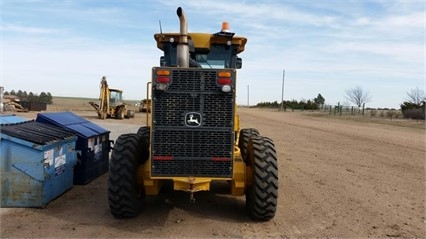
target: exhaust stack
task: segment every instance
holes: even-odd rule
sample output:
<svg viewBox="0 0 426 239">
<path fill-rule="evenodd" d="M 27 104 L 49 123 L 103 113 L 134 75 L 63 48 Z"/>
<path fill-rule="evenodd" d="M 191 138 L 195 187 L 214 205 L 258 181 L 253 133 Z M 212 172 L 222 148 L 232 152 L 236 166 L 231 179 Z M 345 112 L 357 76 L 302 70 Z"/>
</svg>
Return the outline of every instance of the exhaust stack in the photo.
<svg viewBox="0 0 426 239">
<path fill-rule="evenodd" d="M 181 7 L 180 6 L 177 10 L 177 14 L 179 18 L 180 22 L 180 38 L 179 42 L 177 46 L 177 63 L 179 67 L 189 67 L 189 51 L 187 35 L 188 35 L 187 30 L 187 22 L 186 17 Z"/>
</svg>

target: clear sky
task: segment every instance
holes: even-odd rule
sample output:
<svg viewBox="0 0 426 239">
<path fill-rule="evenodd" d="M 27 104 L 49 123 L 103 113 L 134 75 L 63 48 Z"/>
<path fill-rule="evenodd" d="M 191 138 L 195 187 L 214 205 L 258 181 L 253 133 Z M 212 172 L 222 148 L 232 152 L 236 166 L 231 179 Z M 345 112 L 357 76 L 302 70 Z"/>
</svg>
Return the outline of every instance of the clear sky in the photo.
<svg viewBox="0 0 426 239">
<path fill-rule="evenodd" d="M 248 37 L 246 51 L 239 55 L 243 60 L 243 67 L 238 73 L 237 104 L 247 104 L 247 89 L 250 88 L 250 105 L 267 101 L 281 101 L 283 73 L 285 68 L 284 100 L 314 99 L 319 93 L 325 98 L 327 104 L 347 103 L 345 90 L 359 86 L 369 92 L 373 99 L 366 107 L 380 107 L 397 108 L 407 97 L 406 92 L 417 87 L 425 89 L 425 0 L 292 0 L 288 1 L 170 0 L 146 1 L 126 0 L 115 1 L 93 0 L 1 0 L 1 83 L 7 91 L 20 89 L 35 93 L 48 92 L 55 96 L 98 97 L 100 80 L 105 74 L 110 87 L 124 89 L 124 98 L 130 100 L 140 100 L 146 96 L 146 82 L 150 80 L 151 66 L 159 66 L 159 59 L 162 53 L 156 46 L 153 34 L 159 32 L 159 19 L 164 32 L 179 32 L 179 22 L 175 11 L 180 5 L 187 15 L 189 32 L 217 33 L 223 21 L 228 21 L 231 29 L 236 35 Z"/>
</svg>

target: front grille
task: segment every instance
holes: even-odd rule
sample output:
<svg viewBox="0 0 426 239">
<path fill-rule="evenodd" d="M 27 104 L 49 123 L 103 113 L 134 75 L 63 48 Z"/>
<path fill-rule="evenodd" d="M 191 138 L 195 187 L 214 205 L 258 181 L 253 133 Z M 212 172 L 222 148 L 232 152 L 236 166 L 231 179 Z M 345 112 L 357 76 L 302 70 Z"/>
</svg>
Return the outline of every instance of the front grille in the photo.
<svg viewBox="0 0 426 239">
<path fill-rule="evenodd" d="M 216 177 L 232 177 L 232 163 L 234 135 L 233 130 L 234 103 L 235 93 L 223 93 L 216 81 L 217 70 L 207 69 L 192 69 L 168 68 L 171 72 L 171 82 L 166 91 L 155 90 L 155 77 L 153 81 L 153 135 L 151 147 L 152 155 L 152 176 L 193 176 Z M 195 127 L 188 127 L 186 115 L 193 113 L 199 115 L 201 123 Z M 172 158 L 172 160 L 154 160 L 163 157 Z"/>
</svg>

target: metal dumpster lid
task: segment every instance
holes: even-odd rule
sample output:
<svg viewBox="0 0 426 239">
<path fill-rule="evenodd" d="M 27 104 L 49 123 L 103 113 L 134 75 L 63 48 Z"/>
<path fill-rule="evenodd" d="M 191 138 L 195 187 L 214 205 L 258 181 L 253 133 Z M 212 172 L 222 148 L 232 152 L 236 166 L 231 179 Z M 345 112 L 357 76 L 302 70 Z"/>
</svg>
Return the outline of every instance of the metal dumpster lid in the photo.
<svg viewBox="0 0 426 239">
<path fill-rule="evenodd" d="M 58 126 L 62 126 L 76 133 L 81 136 L 85 137 L 89 137 L 94 136 L 105 133 L 111 132 L 71 112 L 52 112 L 50 113 L 41 113 L 37 114 L 37 121 L 41 122 L 46 121 L 53 124 Z"/>
<path fill-rule="evenodd" d="M 33 121 L 24 122 L 6 125 L 1 125 L 1 133 L 7 135 L 27 141 L 42 145 L 45 145 L 55 141 L 62 140 L 71 137 L 75 137 L 75 134 L 69 131 L 60 128 L 55 126 Z"/>
<path fill-rule="evenodd" d="M 17 123 L 27 121 L 27 120 L 21 117 L 11 114 L 7 115 L 0 115 L 0 125 L 10 124 L 13 123 Z"/>
</svg>

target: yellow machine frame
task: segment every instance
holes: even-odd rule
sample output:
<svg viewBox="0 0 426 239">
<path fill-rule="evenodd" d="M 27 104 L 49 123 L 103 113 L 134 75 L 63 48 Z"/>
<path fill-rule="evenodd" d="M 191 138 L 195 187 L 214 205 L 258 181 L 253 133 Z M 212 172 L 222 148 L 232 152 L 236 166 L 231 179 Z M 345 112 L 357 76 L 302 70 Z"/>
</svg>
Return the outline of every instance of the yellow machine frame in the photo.
<svg viewBox="0 0 426 239">
<path fill-rule="evenodd" d="M 153 35 L 158 48 L 165 53 L 160 58 L 160 67 L 152 67 L 152 81 L 147 84 L 147 100 L 153 101 L 146 113 L 146 126 L 140 127 L 137 133 L 122 134 L 116 140 L 110 161 L 108 185 L 108 197 L 111 213 L 118 218 L 132 217 L 138 215 L 142 209 L 145 195 L 158 195 L 164 182 L 172 182 L 174 190 L 189 192 L 190 202 L 195 202 L 194 193 L 201 191 L 209 191 L 214 181 L 225 181 L 229 183 L 230 194 L 234 196 L 245 196 L 247 213 L 252 219 L 264 221 L 272 219 L 275 215 L 278 199 L 278 167 L 275 146 L 272 139 L 262 135 L 254 128 L 241 129 L 236 102 L 236 71 L 242 67 L 242 59 L 236 55 L 243 52 L 247 39 L 243 37 L 234 36 L 227 23 L 223 23 L 221 31 L 213 34 L 205 33 L 188 33 L 186 17 L 181 7 L 176 11 L 180 22 L 180 33 L 161 33 Z M 178 121 L 182 114 L 184 120 Z M 193 130 L 189 127 L 201 127 Z"/>
</svg>

